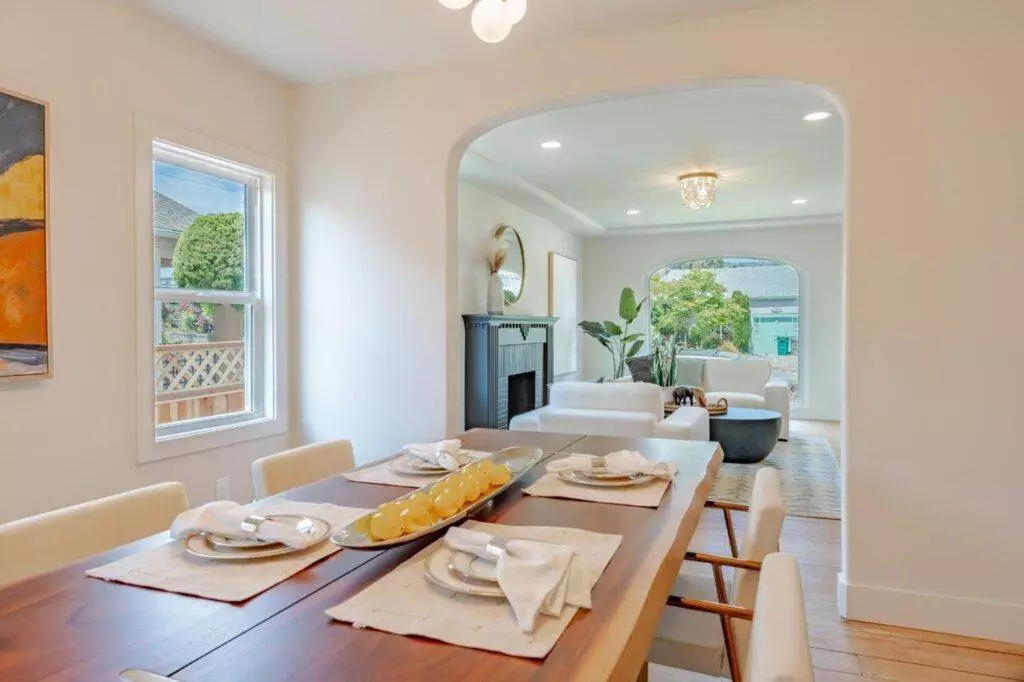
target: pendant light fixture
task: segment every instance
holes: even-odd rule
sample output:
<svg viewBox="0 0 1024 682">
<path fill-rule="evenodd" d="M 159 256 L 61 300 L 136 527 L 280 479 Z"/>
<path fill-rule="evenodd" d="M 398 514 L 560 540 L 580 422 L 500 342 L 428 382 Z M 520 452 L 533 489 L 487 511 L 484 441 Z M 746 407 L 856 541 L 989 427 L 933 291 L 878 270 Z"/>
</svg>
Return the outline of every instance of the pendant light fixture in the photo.
<svg viewBox="0 0 1024 682">
<path fill-rule="evenodd" d="M 471 26 L 476 36 L 481 40 L 488 43 L 499 43 L 509 35 L 512 27 L 523 19 L 526 13 L 528 0 L 439 0 L 440 4 L 450 9 L 456 10 L 463 9 L 475 3 L 471 15 Z"/>
</svg>

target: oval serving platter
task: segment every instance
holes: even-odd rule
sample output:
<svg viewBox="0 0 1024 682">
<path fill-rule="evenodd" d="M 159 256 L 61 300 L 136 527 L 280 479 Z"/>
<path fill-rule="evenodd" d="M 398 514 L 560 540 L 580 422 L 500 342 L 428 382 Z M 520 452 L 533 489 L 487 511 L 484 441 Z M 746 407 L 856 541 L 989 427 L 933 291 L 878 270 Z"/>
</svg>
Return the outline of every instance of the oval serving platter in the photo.
<svg viewBox="0 0 1024 682">
<path fill-rule="evenodd" d="M 506 464 L 512 472 L 512 478 L 501 487 L 495 488 L 451 517 L 438 521 L 431 526 L 414 533 L 405 534 L 389 540 L 375 540 L 368 535 L 369 519 L 372 513 L 359 518 L 332 535 L 330 540 L 343 548 L 373 550 L 402 545 L 444 529 L 463 520 L 513 485 L 527 472 L 545 456 L 540 448 L 525 446 L 515 446 L 498 451 L 489 457 L 497 464 Z M 445 476 L 393 500 L 398 501 L 427 490 L 440 483 L 457 472 L 453 472 Z"/>
</svg>

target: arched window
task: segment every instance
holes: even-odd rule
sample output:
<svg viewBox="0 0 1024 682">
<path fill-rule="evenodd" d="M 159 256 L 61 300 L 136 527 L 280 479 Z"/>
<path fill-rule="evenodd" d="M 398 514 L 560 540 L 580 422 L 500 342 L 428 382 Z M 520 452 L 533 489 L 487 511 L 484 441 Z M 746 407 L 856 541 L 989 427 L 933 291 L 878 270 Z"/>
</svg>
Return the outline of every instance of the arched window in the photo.
<svg viewBox="0 0 1024 682">
<path fill-rule="evenodd" d="M 669 338 L 675 336 L 679 354 L 735 357 L 744 356 L 762 356 L 771 359 L 773 378 L 787 381 L 793 404 L 799 403 L 800 297 L 799 275 L 795 268 L 785 263 L 763 259 L 721 257 L 700 259 L 670 264 L 654 273 L 650 282 L 651 331 L 656 337 Z"/>
</svg>

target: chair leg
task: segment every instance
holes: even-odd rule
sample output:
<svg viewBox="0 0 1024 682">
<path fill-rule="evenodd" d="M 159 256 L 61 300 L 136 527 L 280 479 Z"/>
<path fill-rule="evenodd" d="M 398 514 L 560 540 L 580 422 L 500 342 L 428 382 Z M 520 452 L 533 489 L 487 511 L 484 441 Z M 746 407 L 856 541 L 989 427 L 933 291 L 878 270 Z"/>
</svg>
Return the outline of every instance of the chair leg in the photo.
<svg viewBox="0 0 1024 682">
<path fill-rule="evenodd" d="M 731 552 L 733 557 L 739 557 L 736 538 L 730 510 L 727 508 L 722 508 Z"/>
<path fill-rule="evenodd" d="M 637 675 L 636 682 L 648 682 L 649 662 L 645 661 L 642 666 Z"/>
<path fill-rule="evenodd" d="M 731 617 L 727 615 L 721 615 L 720 617 L 728 662 L 730 671 L 730 675 L 733 682 L 742 682 L 742 675 L 731 624 Z"/>
</svg>

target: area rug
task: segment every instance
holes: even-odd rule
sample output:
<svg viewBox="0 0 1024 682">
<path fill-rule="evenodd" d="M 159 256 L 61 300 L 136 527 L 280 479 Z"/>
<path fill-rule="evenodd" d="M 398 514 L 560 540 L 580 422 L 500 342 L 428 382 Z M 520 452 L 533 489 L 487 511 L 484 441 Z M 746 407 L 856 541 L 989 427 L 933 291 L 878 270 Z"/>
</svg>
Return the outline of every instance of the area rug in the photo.
<svg viewBox="0 0 1024 682">
<path fill-rule="evenodd" d="M 710 496 L 711 500 L 748 504 L 756 472 L 765 466 L 779 470 L 782 486 L 783 500 L 788 515 L 814 518 L 839 519 L 841 507 L 840 469 L 836 457 L 825 438 L 792 435 L 788 442 L 779 442 L 767 459 L 757 464 L 722 464 L 714 487 Z"/>
</svg>

